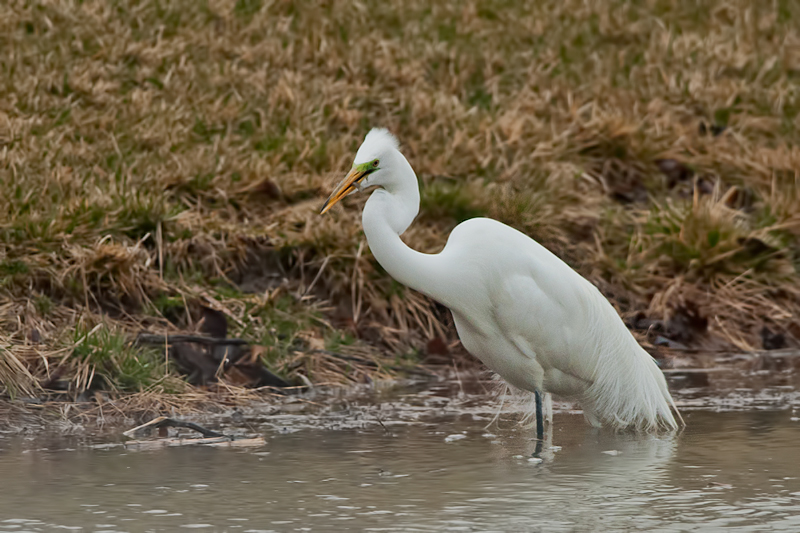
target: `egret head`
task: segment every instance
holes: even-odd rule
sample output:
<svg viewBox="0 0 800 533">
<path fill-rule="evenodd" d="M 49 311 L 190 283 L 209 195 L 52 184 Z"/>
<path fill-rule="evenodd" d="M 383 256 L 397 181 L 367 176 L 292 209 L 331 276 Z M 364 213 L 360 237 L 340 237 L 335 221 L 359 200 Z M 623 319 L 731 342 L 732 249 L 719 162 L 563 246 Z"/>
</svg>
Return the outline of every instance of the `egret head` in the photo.
<svg viewBox="0 0 800 533">
<path fill-rule="evenodd" d="M 388 130 L 381 128 L 374 128 L 367 134 L 355 157 L 353 165 L 346 177 L 337 185 L 321 209 L 322 215 L 343 198 L 356 190 L 360 191 L 371 186 L 386 186 L 391 184 L 393 174 L 389 170 L 399 153 L 398 141 Z"/>
</svg>

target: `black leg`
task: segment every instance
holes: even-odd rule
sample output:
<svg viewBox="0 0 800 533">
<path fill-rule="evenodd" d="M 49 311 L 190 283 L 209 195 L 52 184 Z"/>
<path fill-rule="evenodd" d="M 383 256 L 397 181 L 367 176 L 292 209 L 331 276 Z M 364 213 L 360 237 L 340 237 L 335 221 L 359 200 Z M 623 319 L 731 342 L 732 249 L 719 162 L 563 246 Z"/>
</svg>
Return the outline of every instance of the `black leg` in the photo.
<svg viewBox="0 0 800 533">
<path fill-rule="evenodd" d="M 537 439 L 542 440 L 544 436 L 543 420 L 542 397 L 538 390 L 534 392 L 535 398 L 536 420 L 536 427 Z"/>
<path fill-rule="evenodd" d="M 534 452 L 533 451 L 532 457 L 541 458 L 541 454 L 543 449 L 544 439 L 540 438 L 536 440 Z"/>
</svg>

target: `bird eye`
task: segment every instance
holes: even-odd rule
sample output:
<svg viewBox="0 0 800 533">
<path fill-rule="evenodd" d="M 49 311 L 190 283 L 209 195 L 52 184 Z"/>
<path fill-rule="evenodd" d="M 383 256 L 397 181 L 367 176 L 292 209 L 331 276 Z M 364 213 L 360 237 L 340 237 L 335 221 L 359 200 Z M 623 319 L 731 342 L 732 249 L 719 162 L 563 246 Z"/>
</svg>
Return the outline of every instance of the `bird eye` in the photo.
<svg viewBox="0 0 800 533">
<path fill-rule="evenodd" d="M 378 167 L 379 161 L 379 160 L 375 159 L 377 160 L 374 160 L 372 165 L 374 166 L 372 167 Z"/>
</svg>

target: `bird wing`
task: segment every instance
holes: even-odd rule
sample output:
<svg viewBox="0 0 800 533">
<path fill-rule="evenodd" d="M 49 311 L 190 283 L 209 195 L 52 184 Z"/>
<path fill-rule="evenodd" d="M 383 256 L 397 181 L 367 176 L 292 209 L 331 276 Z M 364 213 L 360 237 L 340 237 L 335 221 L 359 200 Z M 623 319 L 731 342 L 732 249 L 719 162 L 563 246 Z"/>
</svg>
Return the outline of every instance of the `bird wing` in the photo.
<svg viewBox="0 0 800 533">
<path fill-rule="evenodd" d="M 553 392 L 564 394 L 584 389 L 594 381 L 597 357 L 593 342 L 598 339 L 594 317 L 597 310 L 596 297 L 603 298 L 594 287 L 554 254 L 524 234 L 496 221 L 484 218 L 467 220 L 453 230 L 441 258 L 454 271 L 463 273 L 450 279 L 447 292 L 452 299 L 445 304 L 457 310 L 487 335 L 498 334 L 505 340 L 509 340 L 522 355 L 535 360 L 545 372 L 545 382 L 555 380 Z"/>
<path fill-rule="evenodd" d="M 590 347 L 595 332 L 589 311 L 593 308 L 593 293 L 584 286 L 587 282 L 554 256 L 558 263 L 551 261 L 538 252 L 529 267 L 518 274 L 503 276 L 499 285 L 493 293 L 493 307 L 495 319 L 499 328 L 524 355 L 535 358 L 545 371 L 545 380 L 548 390 L 565 395 L 578 394 L 594 382 L 597 358 Z"/>
</svg>

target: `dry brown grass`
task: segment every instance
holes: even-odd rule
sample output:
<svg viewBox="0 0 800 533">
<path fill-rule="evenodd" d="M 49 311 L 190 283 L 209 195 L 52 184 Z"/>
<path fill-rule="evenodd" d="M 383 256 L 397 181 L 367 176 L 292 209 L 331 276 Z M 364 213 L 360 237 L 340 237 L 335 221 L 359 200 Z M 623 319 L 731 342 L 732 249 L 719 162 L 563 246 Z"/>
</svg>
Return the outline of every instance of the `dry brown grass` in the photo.
<svg viewBox="0 0 800 533">
<path fill-rule="evenodd" d="M 150 2 L 11 2 L 0 5 L 0 288 L 6 300 L 0 379 L 22 391 L 44 377 L 53 363 L 69 364 L 72 383 L 85 385 L 92 367 L 69 360 L 81 335 L 100 325 L 116 340 L 143 326 L 158 331 L 194 328 L 199 302 L 226 310 L 234 333 L 268 347 L 265 358 L 274 370 L 320 380 L 365 378 L 336 362 L 303 360 L 309 349 L 374 346 L 396 366 L 434 337 L 454 338 L 445 312 L 390 280 L 369 255 L 359 223 L 361 197 L 323 218 L 316 215 L 321 200 L 348 166 L 360 141 L 371 126 L 388 126 L 399 138 L 423 185 L 423 210 L 406 241 L 420 250 L 438 251 L 451 227 L 464 218 L 485 213 L 538 238 L 613 297 L 622 313 L 675 323 L 689 310 L 708 324 L 685 342 L 755 348 L 764 323 L 796 345 L 800 336 L 800 151 L 798 147 L 800 58 L 799 5 L 786 1 L 705 0 L 492 2 L 327 2 L 236 0 Z"/>
</svg>

